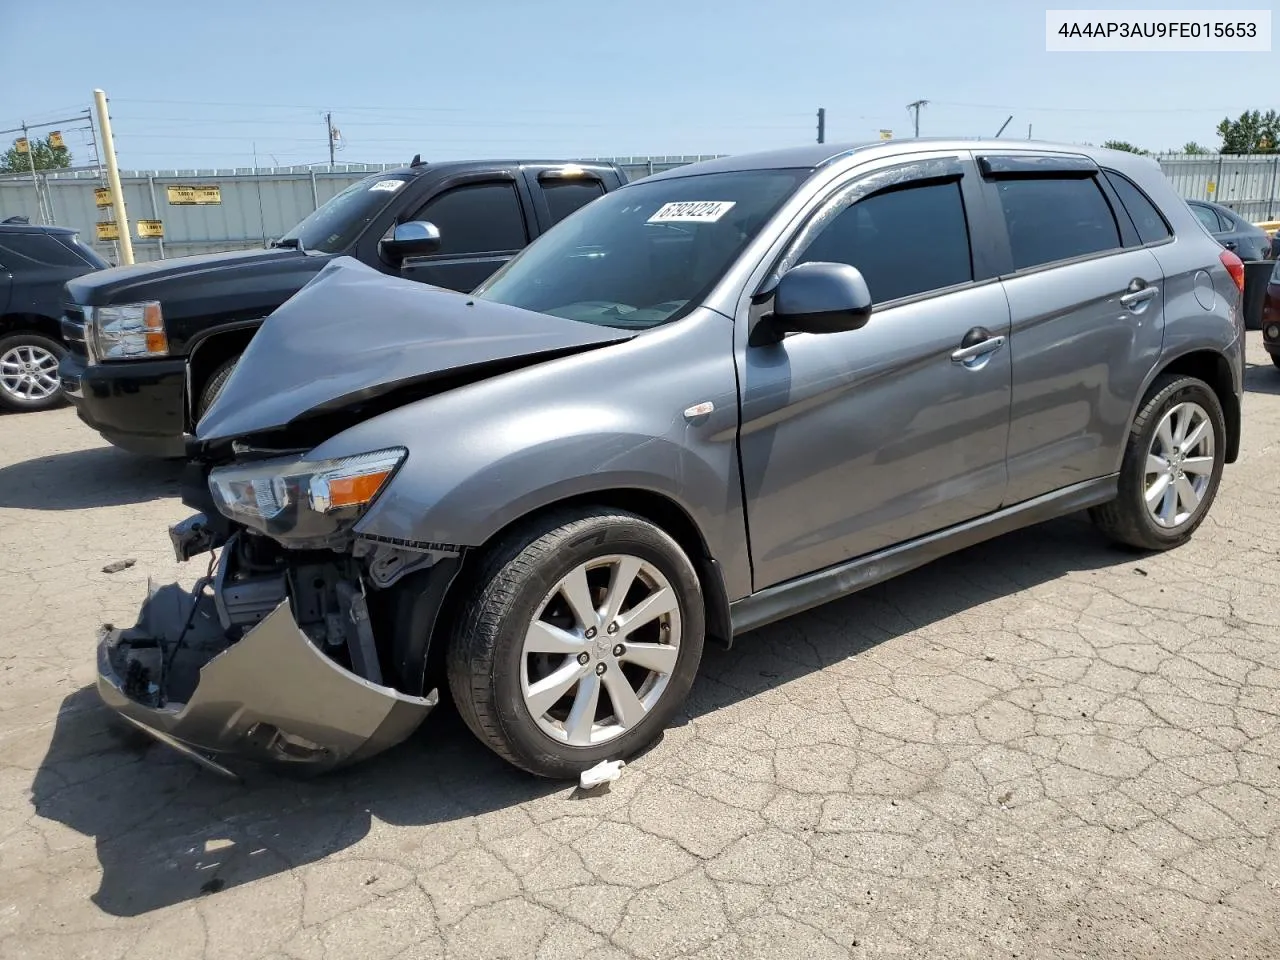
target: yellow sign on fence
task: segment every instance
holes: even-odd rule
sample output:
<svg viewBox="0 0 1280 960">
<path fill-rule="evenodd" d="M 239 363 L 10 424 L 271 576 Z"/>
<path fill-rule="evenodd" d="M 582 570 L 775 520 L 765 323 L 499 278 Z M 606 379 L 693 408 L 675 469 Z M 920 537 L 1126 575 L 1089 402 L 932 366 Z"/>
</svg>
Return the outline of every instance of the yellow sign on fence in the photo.
<svg viewBox="0 0 1280 960">
<path fill-rule="evenodd" d="M 138 238 L 163 238 L 163 225 L 161 220 L 138 220 L 136 223 Z"/>
<path fill-rule="evenodd" d="M 107 207 L 112 205 L 112 197 L 109 188 L 95 188 L 94 193 L 95 203 L 98 208 Z"/>
<path fill-rule="evenodd" d="M 168 203 L 172 205 L 194 205 L 221 204 L 221 199 L 220 187 L 216 185 L 201 186 L 170 185 L 166 187 Z"/>
<path fill-rule="evenodd" d="M 113 221 L 96 222 L 96 238 L 101 241 L 119 240 L 119 235 L 118 224 Z"/>
</svg>

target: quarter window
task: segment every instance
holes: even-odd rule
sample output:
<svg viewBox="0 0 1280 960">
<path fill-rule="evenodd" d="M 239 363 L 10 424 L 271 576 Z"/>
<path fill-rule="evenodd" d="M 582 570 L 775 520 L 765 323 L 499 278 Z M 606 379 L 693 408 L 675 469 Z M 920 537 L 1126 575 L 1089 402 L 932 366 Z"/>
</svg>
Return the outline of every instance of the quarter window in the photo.
<svg viewBox="0 0 1280 960">
<path fill-rule="evenodd" d="M 1107 171 L 1105 176 L 1132 220 L 1143 244 L 1156 242 L 1167 239 L 1172 235 L 1167 224 L 1152 202 L 1130 181 L 1126 177 Z"/>
<path fill-rule="evenodd" d="M 519 250 L 529 242 L 515 184 L 507 182 L 491 182 L 457 187 L 437 196 L 425 204 L 412 219 L 434 223 L 440 232 L 441 242 L 437 255 L 458 255 Z"/>
<path fill-rule="evenodd" d="M 1008 229 L 1014 267 L 1019 270 L 1119 248 L 1121 243 L 1117 224 L 1109 204 L 1093 177 L 1079 178 L 1035 178 L 1000 180 L 996 185 Z"/>
<path fill-rule="evenodd" d="M 859 269 L 876 304 L 972 281 L 972 260 L 964 206 L 958 181 L 909 187 L 871 195 L 843 210 L 815 237 L 798 262 L 824 261 L 849 264 Z"/>
</svg>

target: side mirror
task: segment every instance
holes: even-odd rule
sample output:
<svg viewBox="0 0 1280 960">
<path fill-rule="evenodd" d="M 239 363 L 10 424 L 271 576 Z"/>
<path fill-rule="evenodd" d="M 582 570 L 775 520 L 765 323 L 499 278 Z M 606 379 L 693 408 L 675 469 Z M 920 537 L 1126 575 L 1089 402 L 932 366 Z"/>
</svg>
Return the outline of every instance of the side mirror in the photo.
<svg viewBox="0 0 1280 960">
<path fill-rule="evenodd" d="M 422 220 L 396 224 L 392 236 L 379 242 L 379 253 L 388 262 L 398 266 L 405 258 L 428 255 L 437 251 L 441 242 L 440 232 L 434 224 Z"/>
<path fill-rule="evenodd" d="M 867 323 L 872 311 L 872 299 L 865 280 L 859 270 L 851 265 L 827 262 L 811 262 L 798 265 L 782 276 L 774 290 L 774 301 L 770 325 L 779 332 L 834 333 L 859 329 Z"/>
</svg>

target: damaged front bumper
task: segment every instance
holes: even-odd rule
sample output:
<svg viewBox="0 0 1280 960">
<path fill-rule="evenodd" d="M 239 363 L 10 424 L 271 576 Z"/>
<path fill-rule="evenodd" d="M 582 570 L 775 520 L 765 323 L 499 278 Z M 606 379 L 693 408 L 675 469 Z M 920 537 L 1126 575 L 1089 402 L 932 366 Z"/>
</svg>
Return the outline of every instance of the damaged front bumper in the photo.
<svg viewBox="0 0 1280 960">
<path fill-rule="evenodd" d="M 287 597 L 233 641 L 224 627 L 214 598 L 200 587 L 190 593 L 173 584 L 151 592 L 132 629 L 103 628 L 98 645 L 98 688 L 104 702 L 129 722 L 213 770 L 236 776 L 222 761 L 232 757 L 321 771 L 362 760 L 402 742 L 415 730 L 438 701 L 437 690 L 418 698 L 366 679 L 349 670 L 319 648 L 297 624 Z"/>
</svg>

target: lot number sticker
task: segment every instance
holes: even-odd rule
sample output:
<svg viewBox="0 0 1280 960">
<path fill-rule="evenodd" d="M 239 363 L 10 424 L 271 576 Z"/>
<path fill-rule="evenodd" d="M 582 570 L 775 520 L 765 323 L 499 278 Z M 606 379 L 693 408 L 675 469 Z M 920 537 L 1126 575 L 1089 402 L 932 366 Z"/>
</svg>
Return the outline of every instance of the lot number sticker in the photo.
<svg viewBox="0 0 1280 960">
<path fill-rule="evenodd" d="M 371 191 L 379 191 L 394 192 L 403 186 L 404 181 L 392 179 L 379 181 L 373 184 L 369 189 Z"/>
<path fill-rule="evenodd" d="M 685 201 L 666 203 L 648 219 L 647 223 L 698 222 L 715 222 L 722 218 L 735 204 L 735 202 L 717 201 Z"/>
</svg>

